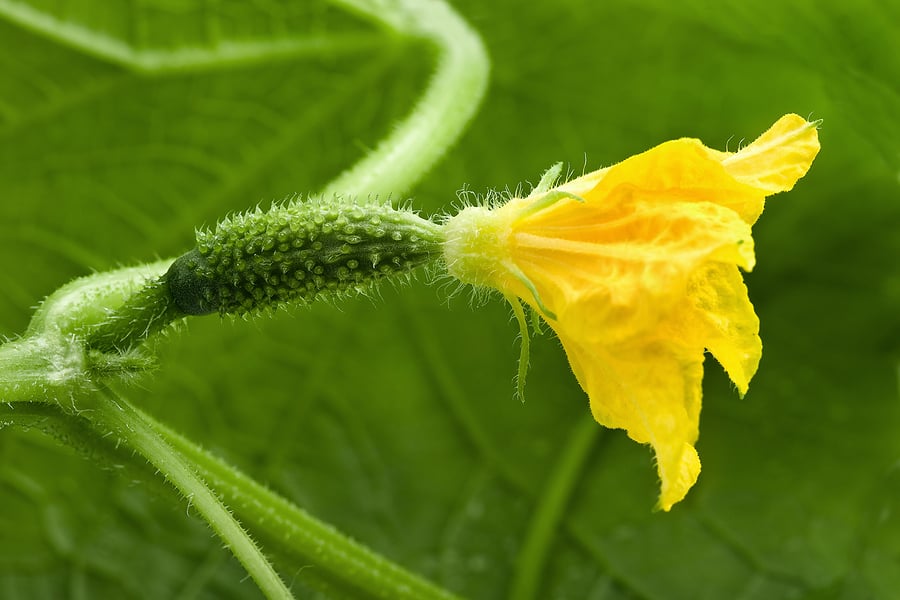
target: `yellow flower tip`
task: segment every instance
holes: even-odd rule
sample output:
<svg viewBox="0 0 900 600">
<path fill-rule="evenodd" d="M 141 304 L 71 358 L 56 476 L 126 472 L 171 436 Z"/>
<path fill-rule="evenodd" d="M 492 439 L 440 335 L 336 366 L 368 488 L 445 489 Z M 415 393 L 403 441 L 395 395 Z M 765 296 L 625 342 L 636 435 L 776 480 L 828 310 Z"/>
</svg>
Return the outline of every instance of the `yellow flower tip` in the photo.
<svg viewBox="0 0 900 600">
<path fill-rule="evenodd" d="M 661 484 L 659 508 L 666 511 L 683 498 L 699 477 L 700 461 L 693 446 L 698 434 L 704 352 L 709 351 L 722 365 L 742 396 L 758 367 L 762 351 L 758 322 L 740 272 L 755 265 L 751 225 L 761 213 L 766 196 L 789 189 L 806 173 L 819 148 L 816 126 L 795 115 L 786 115 L 750 145 L 735 153 L 713 151 L 692 138 L 670 141 L 617 164 L 550 189 L 550 180 L 526 198 L 514 198 L 499 208 L 469 207 L 444 222 L 444 259 L 449 273 L 463 282 L 496 288 L 508 298 L 519 297 L 546 317 L 562 343 L 577 379 L 588 394 L 595 419 L 606 427 L 625 429 L 631 438 L 654 447 Z"/>
<path fill-rule="evenodd" d="M 673 505 L 683 500 L 688 492 L 697 481 L 701 468 L 699 457 L 695 449 L 691 444 L 683 443 L 673 457 L 663 460 L 657 453 L 658 467 L 661 483 L 661 492 L 656 508 L 668 512 Z"/>
<path fill-rule="evenodd" d="M 737 180 L 770 194 L 791 190 L 796 182 L 807 173 L 820 149 L 818 137 L 818 126 L 822 121 L 810 122 L 795 114 L 789 114 L 784 116 L 752 143 L 735 153 L 728 155 L 721 161 L 727 172 Z"/>
</svg>

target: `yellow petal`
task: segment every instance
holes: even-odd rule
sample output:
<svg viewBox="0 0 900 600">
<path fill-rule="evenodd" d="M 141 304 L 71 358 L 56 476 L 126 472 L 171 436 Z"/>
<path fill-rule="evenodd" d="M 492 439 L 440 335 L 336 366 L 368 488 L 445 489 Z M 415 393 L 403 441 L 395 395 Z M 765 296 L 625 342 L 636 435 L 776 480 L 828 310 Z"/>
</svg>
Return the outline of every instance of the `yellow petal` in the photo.
<svg viewBox="0 0 900 600">
<path fill-rule="evenodd" d="M 596 344 L 587 346 L 572 332 L 577 331 L 577 323 L 565 324 L 551 322 L 562 342 L 577 378 L 590 397 L 592 413 L 597 421 L 607 427 L 624 429 L 633 440 L 649 444 L 654 448 L 661 485 L 659 507 L 666 511 L 683 498 L 696 481 L 700 471 L 700 462 L 693 445 L 697 438 L 701 402 L 702 350 L 683 347 L 678 340 L 658 340 L 639 343 L 627 349 Z"/>
<path fill-rule="evenodd" d="M 708 150 L 698 139 L 683 138 L 661 144 L 645 152 L 626 159 L 609 169 L 590 193 L 602 198 L 617 186 L 633 186 L 639 189 L 658 194 L 659 201 L 664 203 L 676 197 L 684 200 L 713 202 L 729 207 L 735 196 L 742 198 L 755 198 L 760 195 L 758 190 L 735 180 L 718 161 L 710 156 Z M 590 201 L 589 196 L 584 197 Z"/>
<path fill-rule="evenodd" d="M 596 187 L 600 181 L 609 171 L 613 167 L 607 167 L 591 172 L 569 181 L 557 188 L 562 191 L 581 196 L 586 194 Z"/>
<path fill-rule="evenodd" d="M 632 157 L 612 167 L 596 180 L 597 184 L 592 190 L 579 194 L 589 202 L 594 198 L 605 198 L 617 187 L 640 189 L 663 205 L 674 200 L 701 202 L 712 202 L 735 211 L 748 223 L 754 222 L 764 208 L 765 192 L 737 179 L 725 169 L 721 161 L 722 154 L 706 148 L 698 139 L 683 138 L 661 144 L 644 153 Z"/>
<path fill-rule="evenodd" d="M 820 148 L 817 130 L 817 123 L 812 123 L 795 114 L 790 114 L 782 117 L 767 131 L 752 143 L 741 150 L 723 159 L 722 163 L 728 173 L 740 181 L 760 190 L 765 191 L 767 195 L 790 190 L 798 180 L 806 174 Z"/>
<path fill-rule="evenodd" d="M 681 316 L 683 327 L 692 329 L 706 347 L 724 368 L 742 396 L 747 392 L 750 380 L 756 372 L 762 353 L 762 345 L 759 335 L 759 320 L 749 299 L 747 289 L 737 268 L 727 264 L 709 264 L 695 274 L 689 285 L 688 299 L 692 312 Z"/>
<path fill-rule="evenodd" d="M 661 320 L 683 301 L 691 275 L 702 265 L 713 260 L 752 269 L 754 258 L 750 227 L 733 211 L 710 202 L 658 202 L 644 191 L 619 186 L 606 202 L 582 205 L 574 202 L 537 220 L 528 220 L 515 224 L 510 244 L 516 264 L 536 288 L 544 304 L 559 318 L 579 323 L 580 334 L 587 339 L 602 338 L 608 343 L 630 340 L 655 331 Z M 540 310 L 533 295 L 521 284 L 511 278 L 502 285 Z M 619 191 L 628 195 L 627 199 L 617 198 Z"/>
<path fill-rule="evenodd" d="M 663 455 L 660 451 L 657 451 L 657 467 L 662 482 L 660 496 L 658 502 L 658 508 L 668 512 L 674 504 L 683 500 L 687 493 L 698 479 L 701 468 L 699 457 L 693 445 L 684 442 L 680 449 L 673 446 L 666 448 L 667 454 Z"/>
</svg>

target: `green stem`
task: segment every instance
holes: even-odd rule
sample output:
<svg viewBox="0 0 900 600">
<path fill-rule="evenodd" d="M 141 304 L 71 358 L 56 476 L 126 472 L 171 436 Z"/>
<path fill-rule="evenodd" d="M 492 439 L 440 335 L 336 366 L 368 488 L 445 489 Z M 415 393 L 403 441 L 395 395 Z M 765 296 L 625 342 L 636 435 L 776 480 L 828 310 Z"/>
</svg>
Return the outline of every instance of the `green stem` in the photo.
<svg viewBox="0 0 900 600">
<path fill-rule="evenodd" d="M 595 442 L 599 437 L 601 429 L 592 419 L 583 419 L 576 424 L 570 435 L 568 443 L 561 454 L 546 485 L 544 492 L 538 501 L 536 509 L 527 531 L 524 543 L 516 561 L 514 577 L 509 596 L 510 600 L 531 600 L 538 598 L 539 584 L 548 552 L 561 523 L 563 515 L 581 471 Z"/>
<path fill-rule="evenodd" d="M 58 335 L 28 336 L 27 337 L 0 345 L 0 402 L 60 402 L 89 387 L 84 370 L 85 363 L 84 356 L 77 344 L 66 343 L 66 339 Z"/>
<path fill-rule="evenodd" d="M 408 191 L 458 139 L 477 110 L 487 88 L 490 66 L 488 56 L 478 35 L 451 7 L 439 0 L 394 0 L 376 2 L 372 0 L 334 0 L 339 4 L 365 17 L 376 21 L 404 36 L 421 38 L 438 52 L 437 68 L 425 92 L 406 119 L 365 158 L 324 187 L 323 194 L 364 195 L 399 195 Z"/>
<path fill-rule="evenodd" d="M 147 459 L 189 502 L 209 524 L 247 570 L 268 599 L 291 599 L 293 596 L 259 548 L 220 500 L 193 469 L 187 460 L 164 439 L 151 424 L 148 418 L 121 397 L 114 397 L 111 391 L 105 389 L 105 393 L 93 395 L 85 404 L 91 408 L 81 413 L 103 434 L 111 431 L 126 445 Z"/>
<path fill-rule="evenodd" d="M 314 564 L 316 569 L 304 572 L 314 587 L 329 586 L 347 593 L 347 589 L 377 598 L 408 600 L 456 600 L 455 596 L 349 539 L 333 528 L 317 519 L 190 441 L 157 422 L 151 417 L 132 407 L 142 420 L 169 444 L 224 499 L 227 504 L 258 537 L 265 540 L 274 559 L 284 557 L 294 569 L 299 564 Z M 13 405 L 0 405 L 0 427 L 13 424 L 25 428 L 36 428 L 84 452 L 94 460 L 99 456 L 117 464 L 124 460 L 140 460 L 117 450 L 115 439 L 101 440 L 95 425 L 84 418 L 65 412 L 58 405 L 48 404 L 21 403 Z"/>
<path fill-rule="evenodd" d="M 144 421 L 194 464 L 200 475 L 212 485 L 255 533 L 277 544 L 295 560 L 312 562 L 320 570 L 327 574 L 327 579 L 366 592 L 374 598 L 405 600 L 452 600 L 456 598 L 453 594 L 410 572 L 347 537 L 241 472 L 145 414 L 138 413 Z"/>
<path fill-rule="evenodd" d="M 86 344 L 89 348 L 103 352 L 125 351 L 137 346 L 145 340 L 159 333 L 175 320 L 187 315 L 173 303 L 166 279 L 162 278 L 148 282 L 142 289 L 132 295 L 103 322 L 91 330 L 86 337 Z"/>
</svg>

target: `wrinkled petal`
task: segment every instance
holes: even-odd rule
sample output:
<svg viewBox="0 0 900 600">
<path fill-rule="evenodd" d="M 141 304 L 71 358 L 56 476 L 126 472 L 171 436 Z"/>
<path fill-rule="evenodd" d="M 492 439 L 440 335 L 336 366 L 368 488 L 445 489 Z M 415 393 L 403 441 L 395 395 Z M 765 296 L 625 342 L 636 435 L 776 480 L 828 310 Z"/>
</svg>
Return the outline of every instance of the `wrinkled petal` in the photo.
<svg viewBox="0 0 900 600">
<path fill-rule="evenodd" d="M 728 173 L 737 180 L 760 190 L 765 191 L 767 195 L 790 190 L 798 180 L 806 174 L 819 150 L 817 123 L 812 123 L 795 114 L 789 114 L 781 118 L 768 130 L 752 143 L 739 151 L 723 159 L 722 163 Z"/>
<path fill-rule="evenodd" d="M 735 153 L 717 151 L 706 147 L 698 140 L 686 138 L 663 144 L 649 151 L 653 152 L 670 144 L 692 144 L 708 158 L 721 164 L 727 174 L 737 182 L 753 188 L 757 193 L 744 193 L 725 198 L 720 202 L 739 213 L 744 220 L 751 224 L 755 223 L 763 210 L 766 196 L 792 189 L 795 183 L 807 173 L 820 149 L 816 122 L 809 122 L 794 113 L 784 116 L 752 143 Z M 593 190 L 610 174 L 610 170 L 628 162 L 586 174 L 563 185 L 558 189 L 582 196 Z M 704 178 L 708 173 L 698 169 L 693 169 L 694 174 Z M 690 161 L 686 161 L 682 172 L 691 167 Z M 638 155 L 627 160 L 633 160 L 645 155 Z M 663 179 L 671 179 L 667 174 Z"/>
<path fill-rule="evenodd" d="M 754 264 L 753 243 L 749 226 L 732 211 L 709 202 L 660 204 L 640 191 L 628 190 L 629 199 L 557 212 L 538 221 L 524 221 L 516 228 L 511 241 L 517 265 L 532 281 L 545 304 L 552 305 L 559 320 L 577 323 L 584 336 L 601 337 L 608 343 L 652 332 L 673 307 L 684 299 L 690 278 L 700 265 L 713 261 L 739 265 L 748 270 Z M 521 283 L 513 279 L 506 285 L 540 311 L 535 298 Z M 559 277 L 560 270 L 565 270 L 567 276 Z"/>
<path fill-rule="evenodd" d="M 621 162 L 609 169 L 592 190 L 582 195 L 588 201 L 606 201 L 610 194 L 618 187 L 638 189 L 657 198 L 660 203 L 667 203 L 677 201 L 712 202 L 728 208 L 762 202 L 764 198 L 763 192 L 734 178 L 698 139 L 684 138 L 660 144 L 652 149 Z"/>
<path fill-rule="evenodd" d="M 762 344 L 759 335 L 759 320 L 748 297 L 748 292 L 740 273 L 736 267 L 724 264 L 709 264 L 696 274 L 689 285 L 688 298 L 691 309 L 684 317 L 684 326 L 691 328 L 726 371 L 742 396 L 747 392 L 750 380 L 756 372 L 762 353 Z"/>
<path fill-rule="evenodd" d="M 697 439 L 701 401 L 701 390 L 703 349 L 673 346 L 669 340 L 662 339 L 635 345 L 630 348 L 612 348 L 598 344 L 585 345 L 576 333 L 559 328 L 558 333 L 578 381 L 589 395 L 592 413 L 597 421 L 606 427 L 623 429 L 637 442 L 650 444 L 654 450 L 661 487 L 659 507 L 666 511 L 683 498 L 696 481 L 700 471 L 700 462 L 693 445 Z"/>
</svg>

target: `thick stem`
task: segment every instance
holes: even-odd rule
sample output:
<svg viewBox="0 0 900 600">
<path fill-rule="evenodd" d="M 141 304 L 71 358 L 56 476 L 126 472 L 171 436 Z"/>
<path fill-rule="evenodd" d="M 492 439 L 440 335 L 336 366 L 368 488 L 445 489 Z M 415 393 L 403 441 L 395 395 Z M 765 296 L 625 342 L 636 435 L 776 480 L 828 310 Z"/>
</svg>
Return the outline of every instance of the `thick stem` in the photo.
<svg viewBox="0 0 900 600">
<path fill-rule="evenodd" d="M 0 402 L 58 402 L 81 391 L 89 386 L 85 371 L 85 358 L 80 346 L 57 334 L 49 333 L 45 335 L 27 337 L 0 345 Z"/>
<path fill-rule="evenodd" d="M 209 481 L 233 509 L 256 534 L 274 543 L 296 560 L 312 562 L 327 579 L 365 592 L 372 597 L 387 600 L 454 600 L 456 596 L 399 566 L 342 534 L 332 527 L 320 521 L 292 503 L 148 416 L 141 413 L 142 419 L 148 423 L 191 462 L 205 480 Z"/>
<path fill-rule="evenodd" d="M 112 392 L 107 389 L 105 393 L 93 395 L 89 402 L 90 408 L 82 413 L 95 427 L 102 436 L 111 431 L 125 444 L 150 462 L 189 502 L 208 523 L 246 569 L 268 599 L 290 599 L 294 597 L 259 548 L 216 495 L 211 490 L 182 455 L 176 450 L 151 426 L 146 417 L 121 397 L 113 397 Z"/>
<path fill-rule="evenodd" d="M 133 408 L 147 424 L 166 440 L 203 479 L 266 547 L 273 561 L 293 570 L 308 564 L 315 567 L 302 573 L 313 588 L 337 590 L 334 597 L 352 596 L 406 600 L 457 600 L 457 597 L 348 538 L 220 459 L 138 410 Z M 6 425 L 38 429 L 81 451 L 93 461 L 107 460 L 111 465 L 133 460 L 133 468 L 140 469 L 142 458 L 129 452 L 123 453 L 112 436 L 102 439 L 97 434 L 97 425 L 85 418 L 88 414 L 74 415 L 53 404 L 18 403 L 14 405 L 0 405 L 0 429 Z"/>
<path fill-rule="evenodd" d="M 88 334 L 86 344 L 89 348 L 103 352 L 126 351 L 137 346 L 145 340 L 159 333 L 176 320 L 187 315 L 175 305 L 167 282 L 163 277 L 148 283 L 140 290 L 127 299 L 125 303 L 111 314 L 106 321 L 97 326 Z"/>
<path fill-rule="evenodd" d="M 372 195 L 402 195 L 410 189 L 459 138 L 478 108 L 487 88 L 490 66 L 487 54 L 477 33 L 444 2 L 437 0 L 396 0 L 376 2 L 369 0 L 335 0 L 340 4 L 368 18 L 379 22 L 405 36 L 420 38 L 438 52 L 437 68 L 425 92 L 407 118 L 365 158 L 324 187 L 323 193 L 355 196 Z"/>
</svg>

